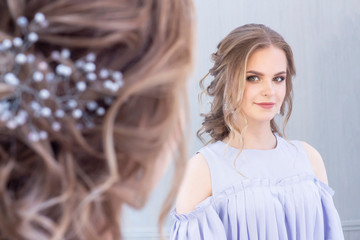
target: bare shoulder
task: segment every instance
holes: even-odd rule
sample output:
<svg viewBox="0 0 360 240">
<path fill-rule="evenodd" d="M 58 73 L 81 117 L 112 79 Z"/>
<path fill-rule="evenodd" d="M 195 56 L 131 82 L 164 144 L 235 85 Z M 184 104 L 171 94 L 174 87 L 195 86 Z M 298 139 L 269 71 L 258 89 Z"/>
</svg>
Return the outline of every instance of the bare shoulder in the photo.
<svg viewBox="0 0 360 240">
<path fill-rule="evenodd" d="M 328 182 L 326 170 L 323 160 L 319 152 L 313 147 L 307 143 L 306 142 L 302 142 L 303 145 L 307 153 L 313 169 L 315 173 L 315 174 L 318 178 L 318 179 L 327 184 L 328 184 Z"/>
<path fill-rule="evenodd" d="M 176 209 L 178 214 L 185 214 L 194 210 L 196 205 L 208 197 L 212 194 L 211 183 L 210 171 L 207 163 L 203 155 L 198 153 L 189 160 L 188 163 L 183 180 L 180 187 L 178 195 L 176 201 Z"/>
</svg>

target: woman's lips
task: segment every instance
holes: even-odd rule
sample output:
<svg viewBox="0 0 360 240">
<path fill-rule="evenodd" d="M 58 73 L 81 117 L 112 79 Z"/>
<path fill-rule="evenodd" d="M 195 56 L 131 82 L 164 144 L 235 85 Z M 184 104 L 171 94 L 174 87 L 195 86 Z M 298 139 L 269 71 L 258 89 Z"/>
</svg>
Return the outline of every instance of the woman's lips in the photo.
<svg viewBox="0 0 360 240">
<path fill-rule="evenodd" d="M 269 102 L 262 102 L 260 103 L 254 103 L 257 105 L 261 107 L 266 109 L 270 109 L 274 107 L 275 103 Z"/>
</svg>

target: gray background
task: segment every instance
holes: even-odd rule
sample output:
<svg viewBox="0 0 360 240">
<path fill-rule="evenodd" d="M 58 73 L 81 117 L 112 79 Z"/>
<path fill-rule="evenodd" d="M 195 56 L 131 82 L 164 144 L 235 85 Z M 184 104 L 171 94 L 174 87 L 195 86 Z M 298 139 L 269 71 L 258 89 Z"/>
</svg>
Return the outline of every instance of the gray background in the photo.
<svg viewBox="0 0 360 240">
<path fill-rule="evenodd" d="M 189 143 L 189 155 L 195 153 L 202 145 L 196 137 L 196 131 L 201 125 L 200 112 L 207 111 L 206 101 L 200 107 L 197 98 L 199 91 L 198 82 L 208 71 L 211 67 L 210 54 L 214 52 L 219 41 L 236 27 L 248 23 L 262 23 L 279 32 L 287 41 L 293 49 L 297 71 L 297 75 L 294 80 L 294 98 L 293 113 L 288 124 L 286 133 L 289 138 L 306 141 L 317 149 L 321 154 L 325 163 L 329 180 L 329 185 L 335 190 L 334 201 L 340 215 L 346 239 L 360 239 L 360 157 L 360 73 L 359 69 L 360 49 L 360 0 L 329 0 L 325 1 L 309 0 L 296 1 L 284 0 L 195 0 L 195 5 L 197 17 L 197 33 L 194 71 L 189 83 L 189 95 L 191 106 L 191 122 L 192 134 Z M 124 218 L 124 233 L 125 239 L 157 239 L 156 228 L 157 216 L 160 208 L 169 186 L 172 169 L 170 169 L 151 197 L 149 204 L 141 212 L 126 208 Z M 164 232 L 169 232 L 172 222 L 170 217 Z"/>
</svg>

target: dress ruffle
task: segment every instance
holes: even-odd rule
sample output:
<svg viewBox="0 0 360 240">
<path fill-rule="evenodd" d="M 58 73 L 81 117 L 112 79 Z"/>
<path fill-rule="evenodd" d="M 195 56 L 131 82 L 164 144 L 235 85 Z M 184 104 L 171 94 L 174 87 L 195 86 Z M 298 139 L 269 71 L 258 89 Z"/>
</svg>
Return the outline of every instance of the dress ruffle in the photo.
<svg viewBox="0 0 360 240">
<path fill-rule="evenodd" d="M 333 239 L 339 240 L 344 239 L 339 217 L 332 199 L 334 192 L 330 187 L 318 180 L 315 176 L 308 174 L 302 174 L 280 179 L 246 179 L 237 184 L 227 188 L 218 194 L 209 197 L 196 206 L 195 210 L 187 214 L 177 214 L 175 209 L 170 213 L 175 219 L 170 239 L 204 239 L 208 240 L 235 239 L 269 240 L 274 239 L 302 239 L 306 240 Z"/>
</svg>

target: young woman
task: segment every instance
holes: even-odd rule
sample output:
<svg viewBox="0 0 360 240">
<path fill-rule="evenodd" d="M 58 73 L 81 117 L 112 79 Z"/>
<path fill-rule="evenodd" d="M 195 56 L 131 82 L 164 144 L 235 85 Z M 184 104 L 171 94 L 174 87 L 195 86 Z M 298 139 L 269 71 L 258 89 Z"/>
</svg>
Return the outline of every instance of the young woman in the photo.
<svg viewBox="0 0 360 240">
<path fill-rule="evenodd" d="M 148 195 L 160 178 L 175 153 L 180 157 L 176 160 L 177 167 L 174 184 L 160 219 L 162 222 L 171 207 L 185 161 L 183 127 L 183 114 L 187 112 L 186 97 L 186 81 L 192 62 L 193 9 L 191 0 L 31 0 L 0 0 L 0 240 L 36 240 L 61 239 L 78 240 L 121 239 L 121 208 L 124 203 L 139 209 L 144 205 Z"/>
<path fill-rule="evenodd" d="M 296 74 L 291 48 L 278 33 L 263 25 L 249 24 L 235 29 L 219 43 L 217 52 L 213 55 L 214 65 L 209 74 L 214 78 L 204 93 L 213 98 L 210 112 L 204 115 L 205 119 L 198 135 L 208 133 L 211 138 L 210 144 L 200 149 L 196 155 L 190 160 L 177 198 L 176 209 L 172 212 L 176 220 L 171 233 L 171 239 L 305 239 L 343 239 L 340 219 L 332 201 L 333 190 L 327 186 L 327 177 L 323 161 L 319 153 L 307 143 L 298 141 L 290 141 L 282 137 L 274 120 L 276 114 L 285 115 L 284 128 L 289 118 L 292 107 L 292 77 Z"/>
</svg>

